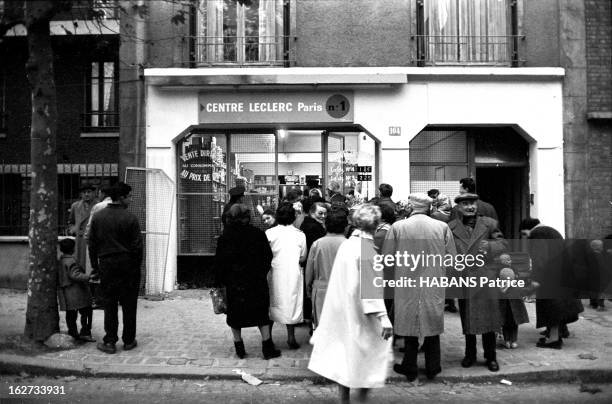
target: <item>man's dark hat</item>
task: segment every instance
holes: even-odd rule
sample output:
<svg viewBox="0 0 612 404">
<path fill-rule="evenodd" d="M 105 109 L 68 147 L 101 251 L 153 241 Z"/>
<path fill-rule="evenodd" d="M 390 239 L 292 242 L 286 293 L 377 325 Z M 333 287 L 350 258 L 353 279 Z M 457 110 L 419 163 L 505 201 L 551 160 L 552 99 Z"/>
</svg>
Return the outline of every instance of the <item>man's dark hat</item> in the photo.
<svg viewBox="0 0 612 404">
<path fill-rule="evenodd" d="M 245 188 L 240 186 L 232 188 L 229 190 L 229 194 L 231 197 L 240 196 L 244 195 L 245 191 Z"/>
<path fill-rule="evenodd" d="M 90 190 L 95 191 L 95 186 L 91 184 L 83 184 L 79 189 L 80 192 L 87 191 L 85 190 Z"/>
<path fill-rule="evenodd" d="M 459 203 L 463 201 L 474 201 L 479 199 L 479 197 L 477 194 L 471 193 L 465 193 L 457 196 L 454 200 L 455 203 Z"/>
</svg>

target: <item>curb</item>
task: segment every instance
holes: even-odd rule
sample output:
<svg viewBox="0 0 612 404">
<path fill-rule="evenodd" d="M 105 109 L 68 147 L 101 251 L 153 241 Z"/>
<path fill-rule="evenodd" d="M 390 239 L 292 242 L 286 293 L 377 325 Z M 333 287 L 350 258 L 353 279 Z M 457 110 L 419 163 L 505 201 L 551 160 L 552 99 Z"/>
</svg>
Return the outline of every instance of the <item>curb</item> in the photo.
<svg viewBox="0 0 612 404">
<path fill-rule="evenodd" d="M 31 375 L 42 376 L 65 376 L 115 378 L 164 378 L 177 379 L 240 380 L 240 376 L 236 374 L 229 368 L 206 368 L 178 369 L 174 371 L 166 366 L 125 366 L 121 368 L 110 366 L 98 365 L 94 368 L 64 364 L 57 366 L 44 365 L 34 358 L 5 358 L 0 358 L 0 374 L 18 374 L 25 372 Z M 567 368 L 536 371 L 515 372 L 510 374 L 501 372 L 482 375 L 457 375 L 439 376 L 431 383 L 499 383 L 501 379 L 510 379 L 513 383 L 522 382 L 569 382 L 579 380 L 583 382 L 596 383 L 609 383 L 612 378 L 612 369 L 598 368 L 587 369 Z M 256 370 L 249 370 L 253 375 L 265 381 L 283 381 L 298 382 L 308 380 L 316 384 L 326 384 L 331 382 L 307 369 L 290 369 L 272 368 L 260 371 Z M 392 374 L 387 378 L 387 383 L 408 383 L 404 377 Z"/>
</svg>

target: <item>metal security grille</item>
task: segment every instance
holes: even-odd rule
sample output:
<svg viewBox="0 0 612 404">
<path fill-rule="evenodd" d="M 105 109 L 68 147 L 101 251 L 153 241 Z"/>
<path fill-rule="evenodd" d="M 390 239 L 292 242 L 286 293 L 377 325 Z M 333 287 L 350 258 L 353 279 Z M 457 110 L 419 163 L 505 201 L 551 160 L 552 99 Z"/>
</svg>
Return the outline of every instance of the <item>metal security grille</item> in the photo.
<svg viewBox="0 0 612 404">
<path fill-rule="evenodd" d="M 231 186 L 243 185 L 246 190 L 244 202 L 251 210 L 251 224 L 259 228 L 264 229 L 260 214 L 257 211 L 257 206 L 261 206 L 264 210 L 269 209 L 275 210 L 278 204 L 278 184 L 275 159 L 276 139 L 274 134 L 232 134 L 230 140 L 230 179 Z"/>
<path fill-rule="evenodd" d="M 209 255 L 215 253 L 217 240 L 222 230 L 222 223 L 221 218 L 224 206 L 229 199 L 228 194 L 229 188 L 227 184 L 228 159 L 227 152 L 227 140 L 225 134 L 190 134 L 177 143 L 177 147 L 179 154 L 177 162 L 178 172 L 177 197 L 178 205 L 178 253 L 182 255 Z"/>
<path fill-rule="evenodd" d="M 164 291 L 164 284 L 169 242 L 171 219 L 174 203 L 174 183 L 161 169 L 126 168 L 126 182 L 132 186 L 132 195 L 133 199 L 129 209 L 138 217 L 145 240 L 145 256 L 141 270 L 141 290 L 144 286 L 144 294 L 157 294 Z"/>
<path fill-rule="evenodd" d="M 0 163 L 0 236 L 26 236 L 28 232 L 31 182 L 31 164 L 4 164 Z M 58 234 L 67 234 L 69 213 L 71 205 L 79 199 L 79 188 L 83 185 L 92 185 L 97 188 L 115 183 L 118 178 L 117 164 L 113 163 L 93 164 L 57 164 L 58 178 Z"/>
<path fill-rule="evenodd" d="M 468 175 L 468 158 L 467 135 L 466 131 L 448 130 L 422 130 L 410 143 L 410 184 L 411 192 L 426 192 L 431 189 L 435 188 L 452 199 L 458 192 L 458 181 Z"/>
</svg>

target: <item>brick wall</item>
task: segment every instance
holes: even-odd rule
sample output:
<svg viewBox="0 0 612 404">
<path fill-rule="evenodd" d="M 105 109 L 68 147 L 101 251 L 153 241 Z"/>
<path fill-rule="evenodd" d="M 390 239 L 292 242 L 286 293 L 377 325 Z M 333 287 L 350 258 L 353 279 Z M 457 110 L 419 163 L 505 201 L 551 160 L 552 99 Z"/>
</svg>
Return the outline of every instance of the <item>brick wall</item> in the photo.
<svg viewBox="0 0 612 404">
<path fill-rule="evenodd" d="M 588 108 L 589 112 L 612 111 L 612 2 L 609 0 L 586 0 L 585 14 L 586 26 L 586 58 L 588 67 L 587 74 Z"/>
<path fill-rule="evenodd" d="M 55 80 L 57 95 L 58 122 L 57 131 L 57 163 L 118 163 L 118 138 L 81 138 L 81 114 L 85 111 L 84 74 L 88 71 L 90 58 L 94 52 L 99 52 L 98 39 L 74 38 L 53 38 Z M 30 129 L 31 115 L 30 100 L 31 94 L 25 71 L 25 65 L 27 58 L 27 44 L 23 38 L 12 38 L 3 42 L 0 55 L 6 76 L 6 89 L 7 129 L 5 138 L 0 139 L 0 164 L 30 163 Z"/>
<path fill-rule="evenodd" d="M 585 0 L 586 46 L 587 78 L 587 102 L 588 112 L 612 112 L 612 2 L 608 0 Z M 612 121 L 608 120 L 588 120 L 588 126 L 587 171 L 589 208 L 588 217 L 591 225 L 590 232 L 593 237 L 601 236 L 612 233 L 612 207 L 608 201 L 612 201 Z"/>
</svg>

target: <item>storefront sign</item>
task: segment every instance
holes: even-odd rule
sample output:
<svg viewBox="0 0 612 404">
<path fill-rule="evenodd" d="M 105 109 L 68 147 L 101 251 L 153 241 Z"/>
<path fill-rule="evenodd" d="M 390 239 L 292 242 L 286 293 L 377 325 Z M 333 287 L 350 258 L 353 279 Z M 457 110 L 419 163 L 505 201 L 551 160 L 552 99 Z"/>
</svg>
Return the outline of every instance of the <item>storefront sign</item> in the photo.
<svg viewBox="0 0 612 404">
<path fill-rule="evenodd" d="M 353 92 L 347 92 L 338 93 L 330 92 L 281 93 L 262 92 L 258 93 L 199 93 L 199 123 L 299 123 L 312 122 L 353 122 Z"/>
</svg>

